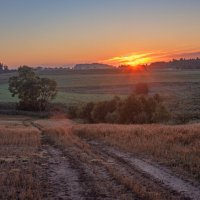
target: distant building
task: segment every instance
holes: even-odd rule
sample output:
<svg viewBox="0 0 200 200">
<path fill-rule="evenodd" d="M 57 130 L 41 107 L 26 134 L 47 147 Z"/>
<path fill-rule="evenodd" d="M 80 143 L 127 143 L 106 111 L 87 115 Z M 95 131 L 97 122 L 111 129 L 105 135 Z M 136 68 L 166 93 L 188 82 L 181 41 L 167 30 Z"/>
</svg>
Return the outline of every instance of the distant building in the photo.
<svg viewBox="0 0 200 200">
<path fill-rule="evenodd" d="M 97 63 L 94 63 L 90 64 L 78 64 L 74 66 L 74 69 L 77 70 L 81 70 L 96 69 L 113 69 L 114 67 L 115 66 L 105 64 Z"/>
</svg>

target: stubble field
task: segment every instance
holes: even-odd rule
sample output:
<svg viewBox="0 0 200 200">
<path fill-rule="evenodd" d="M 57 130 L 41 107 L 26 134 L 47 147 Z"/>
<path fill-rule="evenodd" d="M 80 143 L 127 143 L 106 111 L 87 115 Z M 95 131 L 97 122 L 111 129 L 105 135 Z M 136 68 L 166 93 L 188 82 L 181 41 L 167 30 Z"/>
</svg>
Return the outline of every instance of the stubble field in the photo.
<svg viewBox="0 0 200 200">
<path fill-rule="evenodd" d="M 144 125 L 107 125 L 103 124 L 95 125 L 79 125 L 67 119 L 51 119 L 39 120 L 25 117 L 1 116 L 0 133 L 1 142 L 0 167 L 1 171 L 0 186 L 0 199 L 92 199 L 198 199 L 200 194 L 199 177 L 200 159 L 199 144 L 200 146 L 199 128 L 199 124 L 184 126 Z"/>
</svg>

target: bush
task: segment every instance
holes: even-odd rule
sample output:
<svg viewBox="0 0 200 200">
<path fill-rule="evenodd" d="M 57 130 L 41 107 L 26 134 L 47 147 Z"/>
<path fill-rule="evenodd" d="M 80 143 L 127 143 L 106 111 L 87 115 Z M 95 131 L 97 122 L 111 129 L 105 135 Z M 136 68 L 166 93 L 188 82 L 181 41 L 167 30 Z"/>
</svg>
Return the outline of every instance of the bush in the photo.
<svg viewBox="0 0 200 200">
<path fill-rule="evenodd" d="M 178 112 L 174 114 L 173 117 L 174 121 L 179 124 L 185 124 L 189 122 L 191 118 L 191 115 L 189 113 L 183 112 Z"/>
<path fill-rule="evenodd" d="M 128 124 L 135 123 L 137 122 L 137 118 L 138 114 L 142 112 L 142 107 L 141 103 L 137 97 L 133 94 L 134 95 L 131 95 L 119 104 L 119 122 L 122 123 Z"/>
<path fill-rule="evenodd" d="M 100 102 L 96 104 L 95 105 L 92 111 L 92 117 L 93 121 L 98 123 L 101 122 L 106 122 L 105 119 L 106 116 L 109 111 L 111 111 L 109 107 L 108 102 L 104 101 L 106 102 Z"/>
<path fill-rule="evenodd" d="M 120 100 L 120 98 L 119 97 L 115 97 L 113 100 L 109 101 L 107 101 L 99 102 L 95 104 L 93 109 L 91 113 L 93 121 L 98 123 L 102 122 L 106 122 L 106 115 L 107 117 L 108 113 L 110 113 L 114 112 L 116 109 L 117 111 L 118 103 Z"/>
<path fill-rule="evenodd" d="M 92 115 L 93 114 L 91 114 L 95 104 L 93 102 L 89 102 L 91 103 L 88 103 L 82 107 L 80 113 L 80 117 L 87 120 L 89 122 L 93 122 Z"/>
<path fill-rule="evenodd" d="M 165 107 L 162 103 L 162 98 L 158 94 L 152 97 L 144 96 L 137 96 L 133 94 L 127 97 L 126 99 L 122 100 L 118 97 L 116 97 L 110 101 L 106 101 L 95 103 L 90 102 L 80 108 L 80 114 L 74 108 L 70 110 L 72 116 L 84 119 L 91 123 L 118 123 L 127 124 L 146 123 L 150 123 L 167 121 L 169 118 L 169 113 Z"/>
<path fill-rule="evenodd" d="M 106 123 L 114 123 L 112 124 L 120 122 L 119 121 L 119 112 L 115 111 L 111 113 L 110 112 L 108 113 L 107 114 L 105 118 Z"/>
<path fill-rule="evenodd" d="M 169 120 L 170 119 L 170 115 L 168 111 L 166 109 L 162 104 L 158 104 L 156 107 L 155 111 L 153 115 L 153 121 L 156 122 L 164 122 Z"/>
</svg>

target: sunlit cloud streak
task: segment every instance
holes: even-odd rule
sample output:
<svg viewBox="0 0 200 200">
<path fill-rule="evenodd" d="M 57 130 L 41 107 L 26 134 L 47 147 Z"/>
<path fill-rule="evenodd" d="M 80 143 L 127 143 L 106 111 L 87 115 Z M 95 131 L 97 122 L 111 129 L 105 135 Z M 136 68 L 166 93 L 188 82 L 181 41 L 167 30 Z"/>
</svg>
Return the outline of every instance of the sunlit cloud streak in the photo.
<svg viewBox="0 0 200 200">
<path fill-rule="evenodd" d="M 186 58 L 193 58 L 200 57 L 200 51 L 193 51 L 191 52 L 183 50 L 182 51 L 178 50 L 173 50 L 175 51 L 166 52 L 168 51 L 147 52 L 137 52 L 131 53 L 126 55 L 118 56 L 101 61 L 101 62 L 114 65 L 116 66 L 121 65 L 128 65 L 135 66 L 145 64 L 149 64 L 155 62 L 168 61 L 173 59 Z"/>
</svg>

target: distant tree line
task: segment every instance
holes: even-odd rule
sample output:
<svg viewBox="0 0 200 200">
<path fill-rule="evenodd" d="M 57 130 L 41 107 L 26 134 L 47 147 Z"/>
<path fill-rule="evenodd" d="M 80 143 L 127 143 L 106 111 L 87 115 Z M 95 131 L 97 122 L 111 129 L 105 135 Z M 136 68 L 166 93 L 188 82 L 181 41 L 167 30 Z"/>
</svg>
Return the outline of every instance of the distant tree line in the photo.
<svg viewBox="0 0 200 200">
<path fill-rule="evenodd" d="M 41 73 L 56 72 L 60 72 L 65 73 L 63 72 L 70 73 L 77 73 L 78 71 L 82 71 L 81 73 L 83 73 L 83 71 L 86 71 L 85 73 L 94 73 L 96 70 L 96 73 L 101 73 L 102 70 L 105 73 L 115 73 L 128 72 L 133 71 L 133 69 L 137 69 L 137 71 L 142 70 L 161 69 L 159 70 L 166 69 L 175 69 L 179 70 L 184 69 L 200 69 L 200 58 L 197 57 L 196 59 L 188 59 L 182 58 L 178 59 L 174 59 L 168 62 L 155 62 L 148 65 L 147 64 L 139 65 L 135 68 L 129 65 L 121 65 L 117 67 L 116 67 L 109 65 L 99 63 L 87 64 L 78 64 L 73 67 L 75 68 L 65 67 L 45 67 L 39 66 L 34 68 L 34 71 L 37 71 Z M 6 65 L 2 63 L 0 63 L 0 74 L 3 73 L 8 73 L 13 72 L 18 70 L 15 69 L 11 69 Z M 84 69 L 86 70 L 81 70 Z"/>
<path fill-rule="evenodd" d="M 5 73 L 9 73 L 15 71 L 17 70 L 10 70 L 7 65 L 4 64 L 0 62 L 0 74 Z"/>
<path fill-rule="evenodd" d="M 174 59 L 168 62 L 156 62 L 149 65 L 148 64 L 148 69 L 162 69 L 166 68 L 181 69 L 200 69 L 200 58 L 197 57 L 196 59 L 188 59 L 182 58 L 178 59 Z"/>
</svg>

